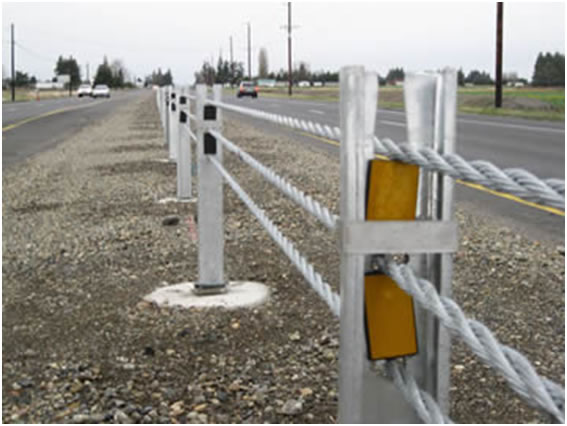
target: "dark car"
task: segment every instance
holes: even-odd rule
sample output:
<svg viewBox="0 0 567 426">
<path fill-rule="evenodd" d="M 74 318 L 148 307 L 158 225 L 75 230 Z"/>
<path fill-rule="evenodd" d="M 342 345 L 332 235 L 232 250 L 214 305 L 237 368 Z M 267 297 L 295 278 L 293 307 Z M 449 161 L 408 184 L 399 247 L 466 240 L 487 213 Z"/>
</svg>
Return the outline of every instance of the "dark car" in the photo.
<svg viewBox="0 0 567 426">
<path fill-rule="evenodd" d="M 239 98 L 243 96 L 251 96 L 255 98 L 257 98 L 258 94 L 258 88 L 254 83 L 254 82 L 247 81 L 243 81 L 240 85 L 237 93 L 237 97 Z"/>
</svg>

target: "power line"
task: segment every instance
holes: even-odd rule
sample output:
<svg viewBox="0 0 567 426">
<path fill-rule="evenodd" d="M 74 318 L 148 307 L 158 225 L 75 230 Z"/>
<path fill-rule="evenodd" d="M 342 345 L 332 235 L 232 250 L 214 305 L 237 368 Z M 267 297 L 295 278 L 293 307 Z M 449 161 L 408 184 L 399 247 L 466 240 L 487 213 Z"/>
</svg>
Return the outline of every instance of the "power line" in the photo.
<svg viewBox="0 0 567 426">
<path fill-rule="evenodd" d="M 15 45 L 23 51 L 35 57 L 44 61 L 52 63 L 54 62 L 53 58 L 48 59 L 48 58 L 42 55 L 37 53 L 30 49 L 24 46 L 20 43 L 15 41 Z"/>
</svg>

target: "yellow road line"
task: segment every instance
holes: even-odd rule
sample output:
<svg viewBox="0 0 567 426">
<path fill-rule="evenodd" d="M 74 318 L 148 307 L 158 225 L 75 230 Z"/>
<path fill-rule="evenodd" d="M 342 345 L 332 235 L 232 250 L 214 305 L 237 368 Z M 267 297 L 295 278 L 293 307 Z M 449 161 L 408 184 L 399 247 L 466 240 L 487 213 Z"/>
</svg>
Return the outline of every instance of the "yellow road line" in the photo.
<svg viewBox="0 0 567 426">
<path fill-rule="evenodd" d="M 460 180 L 456 180 L 457 183 L 481 191 L 489 193 L 495 196 L 503 198 L 512 201 L 560 216 L 565 216 L 565 212 L 559 209 L 524 200 L 516 196 L 487 188 L 481 185 L 467 182 Z M 331 145 L 340 146 L 339 142 L 305 132 L 299 131 L 300 134 L 310 137 Z M 386 160 L 389 159 L 385 156 L 381 155 L 374 155 L 378 158 Z"/>
<path fill-rule="evenodd" d="M 61 113 L 72 110 L 76 110 L 84 108 L 94 106 L 102 101 L 97 101 L 84 105 L 67 107 L 54 110 L 35 116 L 29 117 L 20 121 L 13 123 L 2 128 L 3 133 L 18 127 L 22 125 L 42 118 Z"/>
</svg>

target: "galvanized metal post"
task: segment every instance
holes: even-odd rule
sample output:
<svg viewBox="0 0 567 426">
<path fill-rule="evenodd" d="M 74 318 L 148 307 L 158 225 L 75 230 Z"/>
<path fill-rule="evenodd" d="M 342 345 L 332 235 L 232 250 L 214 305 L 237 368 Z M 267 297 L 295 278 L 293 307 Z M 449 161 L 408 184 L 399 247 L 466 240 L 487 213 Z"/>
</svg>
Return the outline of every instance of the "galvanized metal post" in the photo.
<svg viewBox="0 0 567 426">
<path fill-rule="evenodd" d="M 175 162 L 176 162 L 178 157 L 178 147 L 179 117 L 179 112 L 178 93 L 177 89 L 173 88 L 170 93 L 170 106 L 169 111 L 170 115 L 169 126 L 170 131 L 169 138 L 169 160 Z"/>
<path fill-rule="evenodd" d="M 426 147 L 443 152 L 453 152 L 456 129 L 456 72 L 448 71 L 442 75 L 427 73 L 407 73 L 405 77 L 404 92 L 407 120 L 408 142 L 418 147 Z M 450 344 L 449 336 L 434 317 L 418 306 L 415 306 L 419 351 L 418 355 L 409 360 L 408 368 L 422 389 L 431 394 L 447 414 L 449 406 Z M 453 191 L 452 182 L 443 176 L 421 170 L 420 175 L 420 188 L 418 197 L 417 218 L 424 220 L 450 220 L 452 216 Z M 423 254 L 411 256 L 410 264 L 417 274 L 433 283 L 441 295 L 450 296 L 452 267 L 450 254 Z"/>
<path fill-rule="evenodd" d="M 186 201 L 191 199 L 192 191 L 191 158 L 191 142 L 189 139 L 189 135 L 180 128 L 178 132 L 178 154 L 177 169 L 177 197 L 179 201 Z M 185 88 L 180 88 L 179 95 L 179 127 L 189 126 L 189 121 L 187 111 L 181 111 L 181 106 L 188 106 L 188 97 Z M 182 103 L 183 99 L 185 103 Z"/>
<path fill-rule="evenodd" d="M 197 88 L 196 114 L 198 122 L 197 132 L 198 144 L 198 196 L 199 272 L 198 281 L 195 285 L 195 292 L 200 293 L 223 292 L 226 287 L 224 275 L 224 248 L 223 185 L 222 177 L 209 159 L 213 157 L 222 163 L 222 146 L 212 135 L 207 132 L 208 129 L 221 130 L 222 126 L 221 110 L 211 105 L 205 105 L 207 86 L 200 84 Z M 215 101 L 221 101 L 222 85 L 213 85 L 213 97 Z"/>
<path fill-rule="evenodd" d="M 417 421 L 412 411 L 392 383 L 371 370 L 367 355 L 364 316 L 364 280 L 366 256 L 358 254 L 347 254 L 343 247 L 341 254 L 340 289 L 341 301 L 339 372 L 339 423 L 409 423 Z M 340 116 L 341 138 L 340 150 L 341 170 L 341 187 L 340 214 L 342 224 L 365 220 L 366 186 L 368 161 L 374 157 L 372 138 L 374 131 L 378 91 L 377 74 L 365 72 L 363 67 L 342 67 L 340 77 Z"/>
<path fill-rule="evenodd" d="M 439 120 L 437 128 L 439 133 L 436 137 L 438 152 L 442 154 L 451 154 L 455 152 L 456 138 L 457 88 L 458 83 L 456 70 L 446 68 L 442 73 L 438 83 L 440 87 L 438 100 Z M 451 343 L 450 336 L 447 330 L 438 324 L 437 329 L 438 360 L 437 383 L 437 400 L 443 412 L 449 414 L 450 404 L 449 398 L 450 380 L 450 363 Z M 454 219 L 454 179 L 440 174 L 437 177 L 437 189 L 438 202 L 436 208 L 436 220 L 449 221 Z M 438 291 L 441 296 L 451 298 L 452 292 L 453 255 L 448 253 L 434 255 L 434 269 L 437 273 Z"/>
<path fill-rule="evenodd" d="M 169 150 L 170 140 L 170 113 L 169 109 L 170 109 L 169 105 L 170 101 L 170 94 L 171 90 L 170 86 L 165 87 L 164 112 L 164 116 L 165 120 L 164 124 L 165 136 L 165 145 Z"/>
</svg>

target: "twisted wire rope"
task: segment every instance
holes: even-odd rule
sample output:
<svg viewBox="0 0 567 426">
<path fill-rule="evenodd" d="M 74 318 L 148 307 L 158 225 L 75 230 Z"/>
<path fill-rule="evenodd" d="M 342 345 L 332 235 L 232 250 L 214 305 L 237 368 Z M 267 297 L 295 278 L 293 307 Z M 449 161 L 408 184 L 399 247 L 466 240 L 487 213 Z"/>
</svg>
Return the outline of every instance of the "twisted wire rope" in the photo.
<svg viewBox="0 0 567 426">
<path fill-rule="evenodd" d="M 197 137 L 192 131 L 188 125 L 181 125 L 183 126 L 179 126 L 186 132 L 187 132 L 191 139 L 192 139 L 196 142 L 197 141 Z"/>
<path fill-rule="evenodd" d="M 215 166 L 219 172 L 264 228 L 300 272 L 315 291 L 328 306 L 333 313 L 338 317 L 340 316 L 340 298 L 338 294 L 332 290 L 331 286 L 324 281 L 322 277 L 307 260 L 281 232 L 277 227 L 267 216 L 263 209 L 259 208 L 248 195 L 218 161 L 216 158 L 210 157 L 208 158 Z"/>
<path fill-rule="evenodd" d="M 273 239 L 284 252 L 312 287 L 327 305 L 335 316 L 340 318 L 340 297 L 322 278 L 292 244 L 267 217 L 264 211 L 257 206 L 220 163 L 214 158 L 210 158 L 210 160 L 232 188 Z M 418 388 L 414 379 L 409 376 L 397 365 L 390 366 L 390 368 L 396 384 L 424 422 L 437 423 L 452 423 L 442 415 L 440 408 L 430 395 Z"/>
<path fill-rule="evenodd" d="M 554 178 L 546 179 L 540 179 L 528 171 L 518 168 L 500 169 L 488 161 L 480 160 L 468 161 L 456 154 L 446 154 L 442 155 L 430 148 L 415 148 L 408 144 L 397 144 L 388 138 L 380 139 L 374 136 L 373 141 L 376 154 L 384 155 L 393 160 L 417 165 L 431 171 L 441 172 L 453 178 L 481 185 L 491 189 L 508 193 L 529 201 L 564 210 L 565 200 L 565 187 L 564 180 Z M 206 100 L 208 104 L 224 109 L 282 125 L 330 139 L 340 141 L 341 133 L 340 128 L 282 115 L 234 105 L 212 100 Z"/>
<path fill-rule="evenodd" d="M 452 420 L 444 415 L 434 399 L 428 393 L 421 390 L 414 379 L 411 374 L 408 374 L 405 368 L 395 361 L 391 360 L 386 362 L 386 371 L 392 378 L 394 383 L 402 392 L 405 398 L 413 407 L 417 414 L 424 423 L 433 424 L 453 424 Z"/>
<path fill-rule="evenodd" d="M 490 330 L 483 324 L 475 320 L 467 319 L 459 306 L 450 298 L 439 296 L 434 286 L 427 280 L 417 277 L 408 265 L 399 265 L 393 261 L 382 260 L 382 266 L 385 272 L 405 291 L 415 299 L 419 304 L 439 318 L 442 324 L 463 340 L 478 357 L 501 374 L 513 390 L 532 406 L 540 407 L 552 415 L 560 422 L 564 424 L 564 389 L 559 385 L 546 378 L 540 377 L 527 359 L 519 352 L 498 342 Z"/>
<path fill-rule="evenodd" d="M 548 379 L 540 377 L 526 358 L 512 348 L 499 344 L 487 327 L 475 320 L 467 320 L 457 304 L 450 299 L 439 297 L 432 284 L 415 276 L 409 267 L 400 266 L 390 262 L 386 267 L 393 279 L 404 289 L 438 317 L 444 325 L 462 338 L 481 359 L 501 373 L 512 388 L 530 404 L 541 407 L 560 421 L 564 423 L 564 389 Z M 456 154 L 441 155 L 429 148 L 416 149 L 408 144 L 397 145 L 392 140 L 373 137 L 375 153 L 387 156 L 393 160 L 418 165 L 428 170 L 441 172 L 456 179 L 475 183 L 553 207 L 564 209 L 564 181 L 559 179 L 540 179 L 523 169 L 515 168 L 501 170 L 492 164 L 482 160 L 468 162 Z M 337 317 L 340 313 L 340 296 L 332 291 L 330 287 L 278 229 L 253 202 L 216 159 L 210 159 L 229 184 L 329 307 Z M 397 363 L 390 361 L 386 364 L 391 377 L 422 420 L 429 423 L 452 423 L 443 414 L 431 396 L 419 388 L 412 377 Z M 335 140 L 340 140 L 340 129 L 304 120 L 231 105 L 207 99 L 208 104 Z M 227 148 L 231 148 L 226 142 L 226 138 L 215 132 Z M 417 281 L 426 288 L 422 293 Z M 231 150 L 243 158 L 238 150 Z"/>
<path fill-rule="evenodd" d="M 332 230 L 336 229 L 338 216 L 331 213 L 328 208 L 322 205 L 311 197 L 291 184 L 272 170 L 259 162 L 249 154 L 244 151 L 217 131 L 208 131 L 219 140 L 225 147 L 236 155 L 247 164 L 258 172 L 268 181 L 294 201 L 301 207 L 313 215 L 329 229 Z"/>
<path fill-rule="evenodd" d="M 468 161 L 456 154 L 440 154 L 430 148 L 417 148 L 408 144 L 398 144 L 387 138 L 380 139 L 373 137 L 375 153 L 387 156 L 393 160 L 417 165 L 431 171 L 440 172 L 453 178 L 481 185 L 488 188 L 508 193 L 529 201 L 539 203 L 564 210 L 565 198 L 565 184 L 563 180 L 553 178 L 549 179 L 540 179 L 526 170 L 518 168 L 500 169 L 488 161 L 480 160 Z"/>
</svg>

